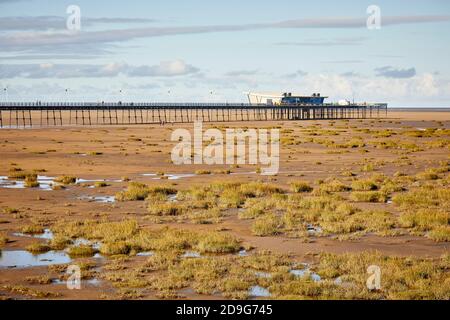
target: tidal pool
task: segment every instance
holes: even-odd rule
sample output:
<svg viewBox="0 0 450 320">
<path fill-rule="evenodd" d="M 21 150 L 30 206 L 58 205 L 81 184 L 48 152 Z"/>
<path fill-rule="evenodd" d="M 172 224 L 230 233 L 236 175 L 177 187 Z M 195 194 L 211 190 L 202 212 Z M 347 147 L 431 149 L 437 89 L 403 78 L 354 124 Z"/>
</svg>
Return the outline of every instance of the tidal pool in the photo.
<svg viewBox="0 0 450 320">
<path fill-rule="evenodd" d="M 63 251 L 51 251 L 41 254 L 35 255 L 27 251 L 23 250 L 13 250 L 9 251 L 0 251 L 0 268 L 25 268 L 32 267 L 53 265 L 60 264 L 65 264 L 71 262 L 71 258 Z"/>
<path fill-rule="evenodd" d="M 257 285 L 255 286 L 250 287 L 249 291 L 249 295 L 252 297 L 270 297 L 271 295 L 269 291 L 267 289 Z"/>
</svg>

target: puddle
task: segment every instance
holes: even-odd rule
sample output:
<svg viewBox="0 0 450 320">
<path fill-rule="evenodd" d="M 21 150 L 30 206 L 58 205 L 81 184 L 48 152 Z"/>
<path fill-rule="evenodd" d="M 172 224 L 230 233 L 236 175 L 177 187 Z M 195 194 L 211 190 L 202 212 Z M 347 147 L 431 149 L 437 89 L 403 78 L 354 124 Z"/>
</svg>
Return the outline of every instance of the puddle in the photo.
<svg viewBox="0 0 450 320">
<path fill-rule="evenodd" d="M 65 252 L 61 251 L 50 251 L 42 254 L 34 255 L 28 251 L 22 250 L 14 250 L 10 251 L 1 251 L 0 256 L 0 268 L 23 268 L 52 265 L 69 263 L 71 260 L 69 256 Z"/>
<path fill-rule="evenodd" d="M 180 257 L 185 258 L 199 258 L 201 257 L 200 253 L 193 251 L 187 251 Z"/>
<path fill-rule="evenodd" d="M 323 233 L 322 232 L 322 228 L 318 226 L 316 227 L 314 226 L 309 224 L 308 226 L 307 224 L 307 232 L 312 235 L 317 234 Z"/>
<path fill-rule="evenodd" d="M 241 250 L 238 252 L 238 256 L 244 257 L 249 255 L 247 251 L 245 250 Z"/>
<path fill-rule="evenodd" d="M 197 175 L 193 174 L 164 174 L 163 176 L 155 174 L 149 173 L 147 174 L 141 174 L 144 176 L 148 176 L 155 177 L 152 179 L 157 180 L 167 179 L 170 180 L 176 180 L 184 178 L 193 177 Z"/>
<path fill-rule="evenodd" d="M 82 200 L 86 200 L 89 202 L 108 203 L 114 203 L 115 201 L 115 196 L 89 196 L 85 195 L 85 196 L 78 197 L 77 199 Z"/>
<path fill-rule="evenodd" d="M 140 252 L 135 255 L 137 256 L 153 256 L 154 254 L 154 252 L 149 251 L 147 252 Z"/>
<path fill-rule="evenodd" d="M 177 199 L 177 194 L 173 194 L 175 195 L 170 195 L 167 197 L 168 201 L 175 202 L 179 201 Z"/>
<path fill-rule="evenodd" d="M 25 189 L 25 181 L 23 180 L 11 180 L 6 176 L 0 176 L 0 188 L 19 189 Z M 38 175 L 37 177 L 37 181 L 39 184 L 39 186 L 34 188 L 29 188 L 32 189 L 38 189 L 47 191 L 51 191 L 52 190 L 53 180 L 56 178 L 52 177 Z"/>
<path fill-rule="evenodd" d="M 49 229 L 45 229 L 43 234 L 33 234 L 15 233 L 11 234 L 14 236 L 21 237 L 25 237 L 43 239 L 49 240 L 53 239 L 53 235 L 54 236 L 51 230 Z"/>
<path fill-rule="evenodd" d="M 308 277 L 312 279 L 313 281 L 317 282 L 321 280 L 321 277 L 317 274 L 313 272 L 312 272 L 308 269 L 301 269 L 303 270 L 295 269 L 291 269 L 289 272 L 295 276 L 300 277 Z"/>
<path fill-rule="evenodd" d="M 270 297 L 271 295 L 269 291 L 267 289 L 257 285 L 255 286 L 250 287 L 249 291 L 249 295 L 252 297 Z"/>
<path fill-rule="evenodd" d="M 255 271 L 255 275 L 260 278 L 270 278 L 273 276 L 270 273 L 257 271 L 256 273 Z"/>
<path fill-rule="evenodd" d="M 94 249 L 99 250 L 101 246 L 101 242 L 93 241 L 95 242 L 82 238 L 78 238 L 73 241 L 73 245 L 76 246 L 90 246 Z"/>
<path fill-rule="evenodd" d="M 76 184 L 84 183 L 101 182 L 106 182 L 106 180 L 96 179 L 87 179 L 77 178 L 76 180 Z"/>
<path fill-rule="evenodd" d="M 82 280 L 81 279 L 81 284 L 89 285 L 94 286 L 100 286 L 101 282 L 102 281 L 96 278 L 92 278 L 94 279 Z M 66 285 L 67 281 L 58 279 L 52 279 L 52 284 L 57 285 Z"/>
</svg>

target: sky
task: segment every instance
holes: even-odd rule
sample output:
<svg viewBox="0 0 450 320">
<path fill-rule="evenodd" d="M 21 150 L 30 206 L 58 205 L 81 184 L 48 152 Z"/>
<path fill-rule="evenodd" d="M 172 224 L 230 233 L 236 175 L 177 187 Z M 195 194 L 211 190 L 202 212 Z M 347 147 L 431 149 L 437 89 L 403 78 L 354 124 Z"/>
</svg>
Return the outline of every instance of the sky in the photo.
<svg viewBox="0 0 450 320">
<path fill-rule="evenodd" d="M 288 92 L 307 95 L 318 92 L 329 97 L 328 101 L 349 100 L 387 103 L 393 107 L 450 107 L 450 0 L 382 0 L 300 1 L 296 0 L 258 1 L 173 0 L 157 1 L 141 0 L 115 1 L 93 0 L 0 0 L 0 101 L 149 101 L 186 102 L 246 102 L 245 92 L 283 93 Z M 375 4 L 380 10 L 380 28 L 367 28 L 367 21 L 373 13 L 366 10 Z M 79 8 L 79 30 L 72 11 L 67 11 L 72 4 Z"/>
</svg>

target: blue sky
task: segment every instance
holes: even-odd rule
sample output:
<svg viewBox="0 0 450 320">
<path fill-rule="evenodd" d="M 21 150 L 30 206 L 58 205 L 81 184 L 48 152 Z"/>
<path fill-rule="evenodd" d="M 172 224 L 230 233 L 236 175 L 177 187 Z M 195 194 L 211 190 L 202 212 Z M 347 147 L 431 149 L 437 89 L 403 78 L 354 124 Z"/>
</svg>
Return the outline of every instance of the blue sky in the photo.
<svg viewBox="0 0 450 320">
<path fill-rule="evenodd" d="M 205 1 L 201 0 L 185 1 L 80 1 L 0 0 L 0 87 L 9 89 L 2 91 L 1 100 L 58 100 L 63 99 L 81 101 L 94 100 L 175 101 L 246 101 L 242 91 L 272 92 L 277 93 L 287 91 L 305 94 L 317 92 L 330 96 L 330 100 L 348 99 L 387 102 L 392 106 L 450 106 L 450 40 L 450 2 L 445 0 L 335 1 L 296 1 L 292 0 L 270 1 Z M 66 28 L 66 8 L 73 3 L 81 8 L 81 31 L 69 32 Z M 381 10 L 381 28 L 377 30 L 366 29 L 367 9 L 368 5 L 377 5 Z"/>
</svg>

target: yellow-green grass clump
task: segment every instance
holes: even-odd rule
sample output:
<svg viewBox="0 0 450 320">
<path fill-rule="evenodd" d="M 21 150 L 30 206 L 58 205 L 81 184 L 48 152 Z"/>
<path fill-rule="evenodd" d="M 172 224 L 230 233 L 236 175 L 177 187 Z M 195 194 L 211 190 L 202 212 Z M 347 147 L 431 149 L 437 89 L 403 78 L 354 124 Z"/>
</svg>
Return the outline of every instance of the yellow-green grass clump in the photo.
<svg viewBox="0 0 450 320">
<path fill-rule="evenodd" d="M 424 171 L 417 174 L 416 177 L 417 179 L 422 180 L 435 180 L 439 179 L 438 170 L 434 169 L 428 169 Z"/>
<path fill-rule="evenodd" d="M 111 184 L 106 183 L 108 182 L 102 181 L 98 181 L 94 183 L 94 186 L 97 188 L 101 188 L 109 186 Z"/>
<path fill-rule="evenodd" d="M 276 208 L 280 200 L 276 195 L 270 197 L 256 198 L 249 198 L 245 200 L 244 206 L 245 210 L 239 212 L 237 216 L 241 219 L 252 219 L 260 216 L 271 211 Z"/>
<path fill-rule="evenodd" d="M 387 196 L 384 192 L 378 191 L 355 191 L 350 194 L 350 198 L 352 201 L 359 202 L 378 202 L 385 203 L 387 200 Z"/>
<path fill-rule="evenodd" d="M 51 249 L 49 245 L 45 243 L 39 242 L 34 242 L 26 247 L 26 250 L 34 254 L 42 253 L 50 251 Z"/>
<path fill-rule="evenodd" d="M 211 171 L 210 170 L 200 169 L 198 170 L 196 170 L 195 173 L 197 175 L 207 175 L 211 174 Z"/>
<path fill-rule="evenodd" d="M 130 182 L 126 190 L 116 193 L 115 198 L 119 201 L 135 201 L 144 200 L 150 195 L 168 195 L 177 193 L 177 190 L 173 188 L 162 186 L 156 186 L 150 187 L 143 183 L 137 182 Z"/>
<path fill-rule="evenodd" d="M 132 201 L 145 200 L 145 198 L 149 195 L 150 191 L 147 185 L 142 183 L 136 182 L 130 182 L 126 190 L 116 193 L 115 198 L 118 201 Z"/>
<path fill-rule="evenodd" d="M 2 245 L 2 246 L 8 243 L 9 240 L 7 236 L 5 235 L 7 234 L 1 233 L 0 234 L 0 245 Z"/>
<path fill-rule="evenodd" d="M 34 188 L 39 186 L 39 182 L 37 180 L 37 174 L 30 174 L 25 177 L 24 186 L 28 188 Z"/>
<path fill-rule="evenodd" d="M 436 227 L 429 232 L 427 236 L 431 239 L 437 241 L 446 242 L 450 242 L 450 226 L 448 225 L 444 225 Z"/>
<path fill-rule="evenodd" d="M 332 181 L 325 182 L 319 185 L 318 192 L 324 192 L 329 193 L 338 192 L 342 192 L 350 190 L 350 188 L 342 182 L 338 180 L 330 180 Z"/>
<path fill-rule="evenodd" d="M 376 183 L 373 181 L 369 179 L 363 179 L 359 180 L 354 180 L 351 184 L 351 186 L 352 190 L 357 191 L 368 191 L 375 190 L 378 188 Z"/>
<path fill-rule="evenodd" d="M 350 299 L 387 299 L 448 300 L 450 296 L 450 289 L 449 272 L 450 260 L 448 255 L 437 259 L 422 259 L 410 257 L 406 258 L 385 256 L 377 252 L 365 252 L 361 253 L 349 253 L 340 255 L 328 253 L 322 253 L 319 257 L 319 263 L 314 269 L 322 278 L 323 285 L 328 283 L 328 290 L 320 290 L 319 298 Z M 379 266 L 382 271 L 381 280 L 382 290 L 369 291 L 366 286 L 367 274 L 367 268 L 371 265 Z M 277 295 L 293 295 L 292 287 L 279 285 L 276 289 L 271 287 L 272 291 Z M 333 286 L 330 282 L 339 277 L 347 283 L 346 290 L 342 290 L 342 286 Z M 300 296 L 305 292 L 301 291 Z"/>
<path fill-rule="evenodd" d="M 125 241 L 120 241 L 116 242 L 108 242 L 101 245 L 100 249 L 100 253 L 104 254 L 105 255 L 116 255 L 123 254 L 125 255 L 130 253 L 131 249 L 131 245 Z"/>
<path fill-rule="evenodd" d="M 54 179 L 54 182 L 59 183 L 63 185 L 66 185 L 75 184 L 77 180 L 77 177 L 73 176 L 69 176 L 63 175 L 64 176 L 60 176 Z"/>
<path fill-rule="evenodd" d="M 282 226 L 282 222 L 280 218 L 274 214 L 267 214 L 260 217 L 256 218 L 251 227 L 252 234 L 259 236 L 270 236 L 275 235 L 279 233 Z"/>
<path fill-rule="evenodd" d="M 148 206 L 148 210 L 149 214 L 153 215 L 162 216 L 176 216 L 181 215 L 185 212 L 187 208 L 183 205 L 178 203 L 157 203 L 151 202 Z"/>
<path fill-rule="evenodd" d="M 94 255 L 97 251 L 90 246 L 88 245 L 81 245 L 77 246 L 73 246 L 69 248 L 68 253 L 70 257 L 90 257 Z"/>
<path fill-rule="evenodd" d="M 44 232 L 44 227 L 41 226 L 36 224 L 32 224 L 34 225 L 29 225 L 22 227 L 21 232 L 25 234 L 39 234 Z"/>
<path fill-rule="evenodd" d="M 200 236 L 197 243 L 193 248 L 197 250 L 201 253 L 228 253 L 237 252 L 241 247 L 239 241 L 234 237 L 230 235 L 225 233 L 215 232 L 208 232 L 210 233 L 205 233 Z"/>
<path fill-rule="evenodd" d="M 308 182 L 302 181 L 298 181 L 290 183 L 292 191 L 296 193 L 307 192 L 311 192 L 313 189 Z"/>
<path fill-rule="evenodd" d="M 450 189 L 446 187 L 428 186 L 423 186 L 423 187 L 411 190 L 405 193 L 401 193 L 394 196 L 393 199 L 394 204 L 399 205 L 402 209 L 417 208 L 426 208 L 437 207 L 444 210 L 450 211 Z"/>
</svg>

